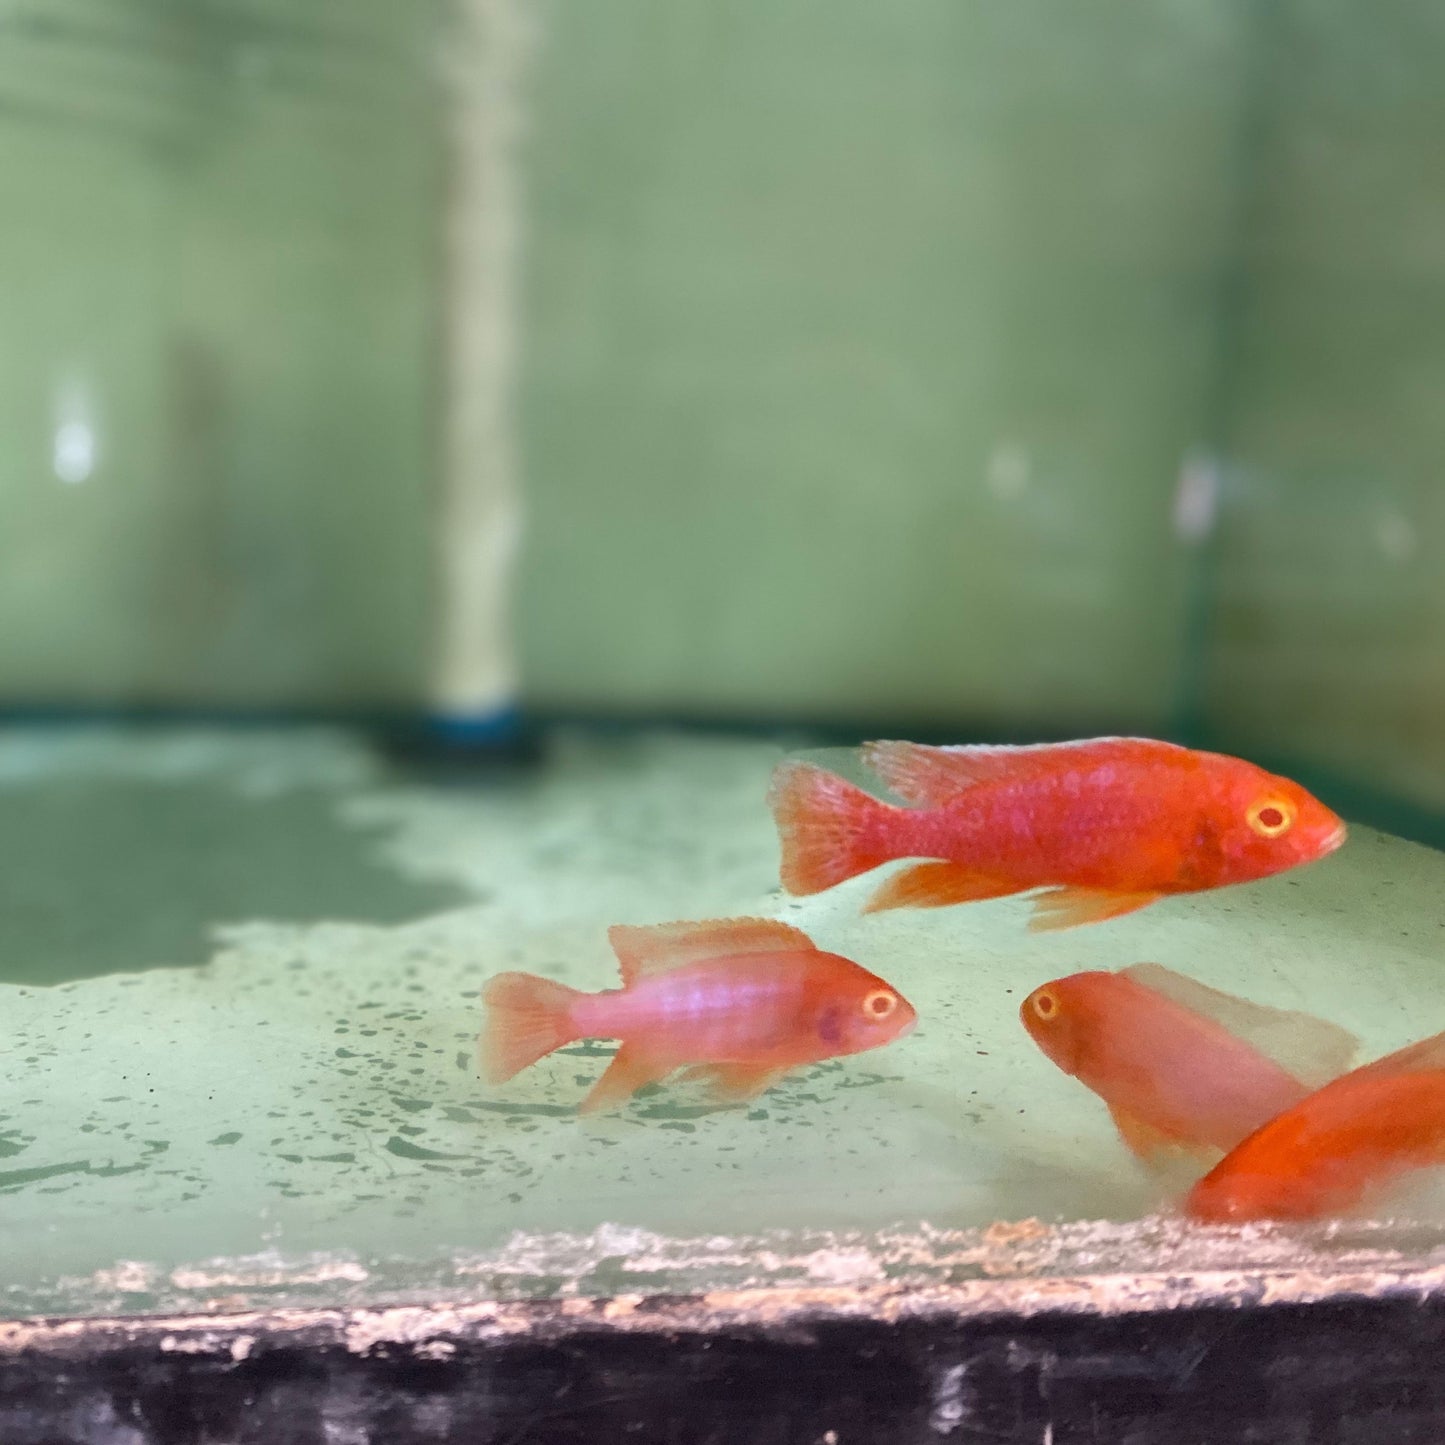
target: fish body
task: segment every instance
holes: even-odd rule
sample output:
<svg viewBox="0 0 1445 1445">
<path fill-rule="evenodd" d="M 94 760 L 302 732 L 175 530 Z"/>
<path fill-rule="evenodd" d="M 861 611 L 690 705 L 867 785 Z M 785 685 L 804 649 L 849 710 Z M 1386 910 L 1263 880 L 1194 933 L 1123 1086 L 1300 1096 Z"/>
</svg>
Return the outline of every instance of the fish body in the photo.
<svg viewBox="0 0 1445 1445">
<path fill-rule="evenodd" d="M 911 1005 L 882 980 L 843 956 L 818 950 L 802 931 L 770 920 L 742 919 L 644 928 L 617 926 L 608 932 L 622 969 L 624 988 L 588 994 L 531 974 L 509 973 L 491 979 L 482 993 L 488 1019 L 479 1043 L 483 1075 L 491 1083 L 501 1083 L 549 1052 L 584 1037 L 614 1037 L 623 1041 L 610 1066 L 581 1106 L 585 1113 L 622 1101 L 641 1087 L 690 1064 L 721 1101 L 753 1097 L 793 1067 L 877 1047 L 909 1031 L 917 1018 Z"/>
<path fill-rule="evenodd" d="M 834 1056 L 844 1045 L 841 1026 L 832 1018 L 840 991 L 849 997 L 865 994 L 878 982 L 836 954 L 793 950 L 708 959 L 639 981 L 633 987 L 580 997 L 569 1014 L 580 1036 L 646 1040 L 649 1054 L 660 1064 L 675 1067 L 700 1061 L 744 1063 L 785 1068 Z"/>
<path fill-rule="evenodd" d="M 888 741 L 864 745 L 863 760 L 908 805 L 892 806 L 813 764 L 789 760 L 776 769 L 769 799 L 782 838 L 782 882 L 791 893 L 814 893 L 900 858 L 928 859 L 891 877 L 867 908 L 947 905 L 1043 888 L 1032 928 L 1057 928 L 1119 916 L 1165 896 L 1250 881 L 1317 859 L 1339 847 L 1346 835 L 1343 822 L 1302 787 L 1242 760 L 1149 739 L 1108 738 L 1030 747 L 935 747 Z"/>
<path fill-rule="evenodd" d="M 1315 1086 L 1347 1069 L 1357 1043 L 1349 1032 L 1306 1014 L 1266 1008 L 1204 986 L 1158 965 L 1144 963 L 1118 972 L 1089 971 L 1054 980 L 1033 991 L 1020 1007 L 1021 1022 L 1042 1051 L 1064 1072 L 1076 1077 L 1105 1102 L 1127 1146 L 1150 1162 L 1171 1151 L 1228 1151 L 1268 1119 L 1304 1099 Z"/>
<path fill-rule="evenodd" d="M 1218 1223 L 1271 1219 L 1305 1221 L 1350 1211 L 1409 1171 L 1445 1164 L 1445 1034 L 1334 1080 L 1261 1126 L 1232 1150 L 1194 1186 L 1184 1201 L 1184 1213 L 1199 1222 Z"/>
</svg>

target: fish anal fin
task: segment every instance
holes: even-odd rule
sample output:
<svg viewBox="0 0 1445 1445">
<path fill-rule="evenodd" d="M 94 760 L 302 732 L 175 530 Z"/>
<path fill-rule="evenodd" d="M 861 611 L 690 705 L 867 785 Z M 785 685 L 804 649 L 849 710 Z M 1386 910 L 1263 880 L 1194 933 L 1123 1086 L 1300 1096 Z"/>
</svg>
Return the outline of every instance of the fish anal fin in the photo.
<svg viewBox="0 0 1445 1445">
<path fill-rule="evenodd" d="M 947 802 L 977 784 L 1005 780 L 1022 780 L 1068 769 L 1101 765 L 1127 757 L 1137 757 L 1140 748 L 1177 752 L 1175 745 L 1148 739 L 1100 738 L 1061 743 L 1012 746 L 989 745 L 933 746 L 890 740 L 868 742 L 862 748 L 862 760 L 895 793 L 916 805 L 935 806 Z"/>
<path fill-rule="evenodd" d="M 901 907 L 937 907 L 1000 897 L 1019 891 L 1017 884 L 978 873 L 960 864 L 942 861 L 915 864 L 893 875 L 870 899 L 862 911 L 872 912 Z"/>
<path fill-rule="evenodd" d="M 711 1100 L 719 1104 L 746 1102 L 760 1095 L 788 1072 L 786 1067 L 735 1062 L 698 1065 L 688 1069 L 683 1077 L 688 1082 L 704 1085 Z"/>
<path fill-rule="evenodd" d="M 1142 963 L 1122 969 L 1123 974 L 1142 986 L 1216 1023 L 1232 1035 L 1250 1045 L 1309 1088 L 1318 1088 L 1349 1069 L 1358 1048 L 1358 1039 L 1346 1029 L 1307 1013 L 1278 1009 L 1256 1003 L 1207 986 L 1156 963 Z M 1441 1036 L 1442 1044 L 1432 1066 L 1445 1066 L 1445 1035 Z"/>
<path fill-rule="evenodd" d="M 1138 893 L 1121 893 L 1070 886 L 1049 889 L 1037 895 L 1034 901 L 1034 913 L 1030 920 L 1029 929 L 1035 932 L 1066 928 L 1113 919 L 1147 906 L 1163 895 L 1154 892 Z"/>
<path fill-rule="evenodd" d="M 1116 1106 L 1110 1105 L 1109 1112 L 1122 1140 L 1132 1153 L 1152 1170 L 1161 1172 L 1182 1164 L 1197 1167 L 1208 1167 L 1220 1157 L 1220 1151 L 1207 1144 L 1169 1133 Z"/>
<path fill-rule="evenodd" d="M 624 1042 L 614 1055 L 607 1068 L 579 1106 L 579 1114 L 590 1114 L 625 1103 L 643 1086 L 660 1080 L 672 1071 L 673 1065 L 660 1063 L 635 1044 Z"/>
<path fill-rule="evenodd" d="M 608 930 L 608 939 L 616 954 L 624 984 L 631 985 L 638 980 L 705 959 L 725 956 L 790 951 L 816 951 L 811 939 L 799 929 L 776 920 L 756 918 L 741 918 L 695 922 L 679 922 L 648 926 L 615 925 Z"/>
<path fill-rule="evenodd" d="M 1136 1156 L 1148 1162 L 1176 1147 L 1178 1142 L 1174 1137 L 1116 1106 L 1110 1104 L 1109 1113 L 1124 1143 Z"/>
</svg>

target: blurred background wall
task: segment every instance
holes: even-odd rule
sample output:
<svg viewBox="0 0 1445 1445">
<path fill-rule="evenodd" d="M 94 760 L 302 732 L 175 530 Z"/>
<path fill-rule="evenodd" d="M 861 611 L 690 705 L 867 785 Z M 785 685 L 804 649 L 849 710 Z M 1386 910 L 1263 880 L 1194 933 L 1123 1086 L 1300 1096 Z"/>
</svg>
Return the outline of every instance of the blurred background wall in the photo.
<svg viewBox="0 0 1445 1445">
<path fill-rule="evenodd" d="M 1238 251 L 1239 128 L 1252 32 L 1248 5 L 975 6 L 931 0 L 881 7 L 866 0 L 626 1 L 554 5 L 537 78 L 523 407 L 533 533 L 524 588 L 522 645 L 534 694 L 548 701 L 776 713 L 1162 727 L 1176 702 L 1188 565 L 1170 530 L 1171 502 L 1182 460 L 1210 438 L 1221 290 Z"/>
<path fill-rule="evenodd" d="M 1432 803 L 1445 803 L 1440 379 L 1445 369 L 1444 17 L 1407 1 L 1163 0 L 1159 4 L 836 0 L 460 0 L 401 6 L 386 0 L 17 0 L 0 17 L 0 692 L 10 705 L 406 708 L 432 705 L 457 593 L 456 537 L 469 569 L 496 565 L 507 582 L 464 605 L 505 611 L 526 702 L 540 709 L 637 716 L 914 722 L 976 737 L 1127 727 L 1289 755 Z M 458 504 L 459 476 L 485 490 L 502 471 L 521 496 L 526 530 L 512 622 L 509 551 L 508 516 Z M 492 423 L 455 426 L 470 397 Z"/>
<path fill-rule="evenodd" d="M 425 680 L 432 579 L 429 517 L 435 485 L 437 255 L 442 186 L 434 11 L 384 0 L 292 4 L 282 0 L 20 0 L 0 11 L 0 696 L 40 704 L 320 705 L 417 695 Z"/>
<path fill-rule="evenodd" d="M 1259 32 L 1264 84 L 1255 133 L 1245 296 L 1228 375 L 1228 474 L 1211 589 L 1204 693 L 1207 722 L 1241 746 L 1292 756 L 1445 806 L 1445 175 L 1445 9 L 1395 0 L 1366 8 L 1336 0 L 1279 0 L 1263 8 Z"/>
</svg>

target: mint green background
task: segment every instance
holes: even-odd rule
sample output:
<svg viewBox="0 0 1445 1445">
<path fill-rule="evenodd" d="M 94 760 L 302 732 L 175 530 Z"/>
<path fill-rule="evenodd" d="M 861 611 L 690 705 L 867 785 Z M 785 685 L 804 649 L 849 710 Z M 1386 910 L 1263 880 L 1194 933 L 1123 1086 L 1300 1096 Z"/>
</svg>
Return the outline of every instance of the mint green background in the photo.
<svg viewBox="0 0 1445 1445">
<path fill-rule="evenodd" d="M 439 190 L 433 36 L 420 22 L 434 10 L 369 0 L 347 5 L 156 6 L 138 0 L 11 6 L 0 21 L 0 684 L 5 701 L 286 705 L 416 696 L 424 674 L 429 617 L 436 233 Z M 51 444 L 61 398 L 77 389 L 89 397 L 98 450 L 93 476 L 66 486 L 51 471 Z"/>
<path fill-rule="evenodd" d="M 1215 623 L 1208 673 L 1209 713 L 1242 748 L 1268 748 L 1441 805 L 1445 800 L 1445 669 L 1441 663 L 1445 618 L 1445 490 L 1440 483 L 1445 434 L 1445 191 L 1440 163 L 1445 130 L 1445 15 L 1396 0 L 1377 7 L 1289 2 L 1268 7 L 1268 89 L 1260 120 L 1249 246 L 1249 290 L 1239 334 L 1229 435 L 1235 466 L 1220 540 Z"/>
<path fill-rule="evenodd" d="M 524 423 L 532 526 L 521 639 L 533 695 L 550 702 L 744 712 L 1162 724 L 1174 702 L 1184 625 L 1184 562 L 1170 534 L 1171 499 L 1181 458 L 1207 440 L 1221 290 L 1234 252 L 1242 89 L 1250 73 L 1248 5 L 978 6 L 927 0 L 900 3 L 631 3 L 551 5 L 535 91 Z"/>
<path fill-rule="evenodd" d="M 972 731 L 1203 725 L 1231 747 L 1299 759 L 1436 803 L 1445 800 L 1441 457 L 1445 254 L 1441 25 L 1419 5 L 1178 0 L 1163 5 L 829 0 L 515 0 L 523 33 L 504 60 L 520 105 L 517 414 L 527 525 L 516 620 L 525 693 L 535 704 L 584 710 L 931 721 Z M 51 0 L 0 16 L 0 703 L 362 706 L 421 702 L 443 599 L 435 582 L 444 62 L 459 2 L 157 6 L 138 0 Z M 1180 464 L 1195 454 L 1223 458 L 1221 529 L 1209 548 L 1183 546 L 1170 522 Z M 49 467 L 58 407 L 73 392 L 88 397 L 100 449 L 94 477 L 66 487 Z"/>
</svg>

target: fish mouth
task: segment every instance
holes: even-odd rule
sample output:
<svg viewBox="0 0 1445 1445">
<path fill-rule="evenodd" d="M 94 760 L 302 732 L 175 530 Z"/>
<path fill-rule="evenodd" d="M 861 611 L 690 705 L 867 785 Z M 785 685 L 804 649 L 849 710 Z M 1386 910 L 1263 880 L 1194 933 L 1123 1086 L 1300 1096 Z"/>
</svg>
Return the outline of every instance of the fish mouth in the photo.
<svg viewBox="0 0 1445 1445">
<path fill-rule="evenodd" d="M 1322 844 L 1322 851 L 1327 854 L 1337 850 L 1347 839 L 1347 826 L 1342 821 L 1327 835 Z"/>
</svg>

